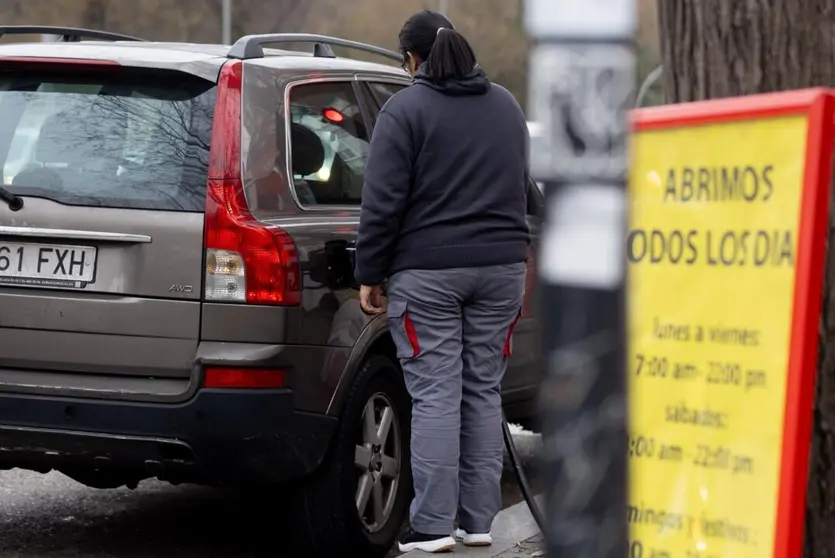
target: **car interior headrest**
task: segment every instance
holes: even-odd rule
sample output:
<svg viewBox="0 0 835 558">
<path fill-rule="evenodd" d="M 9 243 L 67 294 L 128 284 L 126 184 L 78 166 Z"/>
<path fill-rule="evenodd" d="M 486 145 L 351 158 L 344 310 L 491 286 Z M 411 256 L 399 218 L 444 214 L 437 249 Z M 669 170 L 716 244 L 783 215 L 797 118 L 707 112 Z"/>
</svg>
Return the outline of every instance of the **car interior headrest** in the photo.
<svg viewBox="0 0 835 558">
<path fill-rule="evenodd" d="M 323 143 L 317 134 L 309 129 L 297 123 L 291 123 L 291 132 L 292 173 L 297 175 L 306 176 L 316 173 L 322 168 L 325 160 L 325 151 Z"/>
</svg>

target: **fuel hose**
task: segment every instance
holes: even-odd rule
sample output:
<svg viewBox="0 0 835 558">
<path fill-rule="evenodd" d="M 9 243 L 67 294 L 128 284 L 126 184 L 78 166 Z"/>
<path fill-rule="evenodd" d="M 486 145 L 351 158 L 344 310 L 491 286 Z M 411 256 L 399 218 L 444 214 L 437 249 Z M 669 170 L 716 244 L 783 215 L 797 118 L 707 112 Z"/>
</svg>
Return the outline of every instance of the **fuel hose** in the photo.
<svg viewBox="0 0 835 558">
<path fill-rule="evenodd" d="M 529 508 L 531 513 L 541 532 L 545 532 L 545 527 L 544 516 L 534 493 L 529 482 L 520 457 L 514 442 L 513 436 L 506 419 L 503 414 L 502 426 L 503 436 L 509 459 L 513 469 L 523 496 Z"/>
</svg>

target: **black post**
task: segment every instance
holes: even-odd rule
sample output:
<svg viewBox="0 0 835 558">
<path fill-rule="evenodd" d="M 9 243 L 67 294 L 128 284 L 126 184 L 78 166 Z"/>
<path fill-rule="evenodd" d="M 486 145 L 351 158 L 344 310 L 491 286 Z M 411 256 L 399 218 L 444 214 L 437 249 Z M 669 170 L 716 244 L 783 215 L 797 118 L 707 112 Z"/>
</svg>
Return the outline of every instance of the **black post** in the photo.
<svg viewBox="0 0 835 558">
<path fill-rule="evenodd" d="M 535 43 L 530 66 L 531 114 L 544 130 L 540 143 L 531 145 L 531 175 L 544 183 L 547 210 L 539 257 L 544 352 L 548 368 L 541 392 L 546 512 L 546 550 L 548 558 L 622 558 L 628 555 L 626 426 L 625 241 L 627 222 L 627 113 L 634 95 L 636 0 L 527 0 L 526 25 Z"/>
</svg>

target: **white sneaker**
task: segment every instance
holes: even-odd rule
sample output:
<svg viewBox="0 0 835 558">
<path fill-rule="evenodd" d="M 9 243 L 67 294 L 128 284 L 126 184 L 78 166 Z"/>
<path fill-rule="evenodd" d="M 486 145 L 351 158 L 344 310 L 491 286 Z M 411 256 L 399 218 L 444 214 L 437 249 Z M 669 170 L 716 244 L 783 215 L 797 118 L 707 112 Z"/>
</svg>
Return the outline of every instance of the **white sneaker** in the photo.
<svg viewBox="0 0 835 558">
<path fill-rule="evenodd" d="M 452 537 L 457 541 L 461 542 L 466 546 L 473 547 L 484 546 L 488 546 L 492 545 L 492 537 L 490 533 L 471 533 L 459 528 L 452 533 Z"/>
<path fill-rule="evenodd" d="M 444 536 L 440 537 L 418 533 L 410 529 L 398 542 L 398 548 L 400 552 L 405 552 L 417 550 L 429 553 L 438 553 L 451 551 L 456 547 L 456 541 L 450 536 Z"/>
</svg>

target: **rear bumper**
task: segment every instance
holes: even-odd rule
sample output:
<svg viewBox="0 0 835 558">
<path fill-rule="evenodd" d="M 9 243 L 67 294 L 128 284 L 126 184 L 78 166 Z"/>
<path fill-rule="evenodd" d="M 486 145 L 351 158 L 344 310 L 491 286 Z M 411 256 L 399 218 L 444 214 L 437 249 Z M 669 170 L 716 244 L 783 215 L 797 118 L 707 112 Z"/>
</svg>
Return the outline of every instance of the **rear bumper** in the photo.
<svg viewBox="0 0 835 558">
<path fill-rule="evenodd" d="M 178 404 L 133 403 L 7 394 L 0 394 L 0 470 L 17 467 L 39 471 L 77 469 L 88 471 L 112 470 L 135 480 L 157 476 L 168 481 L 250 485 L 283 482 L 304 476 L 315 470 L 324 458 L 337 422 L 334 417 L 295 410 L 292 390 L 207 390 L 200 390 L 190 401 Z"/>
</svg>

